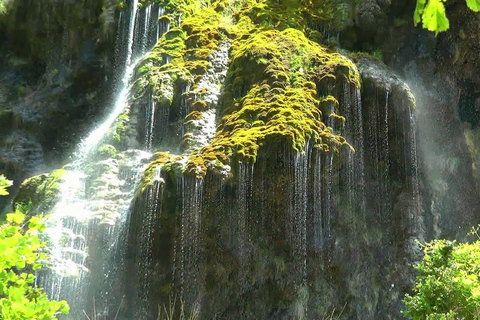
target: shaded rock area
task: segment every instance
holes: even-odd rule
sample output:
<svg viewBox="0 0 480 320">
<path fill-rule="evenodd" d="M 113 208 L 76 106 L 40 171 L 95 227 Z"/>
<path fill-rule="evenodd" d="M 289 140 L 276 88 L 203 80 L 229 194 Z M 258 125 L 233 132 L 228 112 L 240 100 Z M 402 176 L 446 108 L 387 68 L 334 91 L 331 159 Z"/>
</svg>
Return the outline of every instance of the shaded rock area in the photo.
<svg viewBox="0 0 480 320">
<path fill-rule="evenodd" d="M 466 239 L 466 235 L 472 226 L 478 223 L 480 216 L 478 209 L 479 202 L 478 157 L 478 136 L 477 129 L 479 122 L 478 102 L 480 79 L 478 73 L 478 59 L 474 59 L 478 52 L 480 41 L 477 30 L 480 26 L 479 15 L 470 11 L 464 1 L 450 1 L 447 6 L 447 15 L 450 20 L 450 29 L 437 36 L 407 23 L 391 27 L 384 33 L 387 40 L 378 47 L 384 52 L 385 61 L 402 75 L 411 87 L 417 102 L 415 113 L 417 121 L 417 137 L 422 181 L 423 209 L 428 220 L 426 224 L 432 226 L 428 239 L 440 237 Z M 392 5 L 393 13 L 405 9 L 400 5 Z M 413 8 L 414 2 L 406 2 L 405 8 Z"/>
<path fill-rule="evenodd" d="M 0 171 L 15 183 L 12 194 L 26 177 L 59 166 L 65 159 L 65 154 L 70 152 L 92 125 L 94 117 L 101 115 L 114 85 L 114 62 L 117 12 L 114 1 L 65 1 L 60 4 L 54 1 L 37 2 L 19 0 L 5 2 L 5 11 L 0 14 L 0 41 L 2 46 L 0 76 L 0 122 L 1 126 L 0 153 Z M 1 198 L 0 205 L 2 209 L 9 199 Z"/>
</svg>

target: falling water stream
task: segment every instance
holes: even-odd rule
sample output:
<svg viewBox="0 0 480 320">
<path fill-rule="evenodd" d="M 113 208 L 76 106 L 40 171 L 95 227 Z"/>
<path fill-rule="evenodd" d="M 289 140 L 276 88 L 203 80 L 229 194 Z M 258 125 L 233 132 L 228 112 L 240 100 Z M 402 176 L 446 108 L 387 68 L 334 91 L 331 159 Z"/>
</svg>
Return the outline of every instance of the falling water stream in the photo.
<svg viewBox="0 0 480 320">
<path fill-rule="evenodd" d="M 97 309 L 95 317 L 103 312 L 99 307 L 103 303 L 99 300 L 108 296 L 108 287 L 101 284 L 97 279 L 108 279 L 111 267 L 109 255 L 112 255 L 120 233 L 126 221 L 134 191 L 144 167 L 145 160 L 149 157 L 149 153 L 139 150 L 130 150 L 121 154 L 115 159 L 98 159 L 95 152 L 112 125 L 118 117 L 128 106 L 128 97 L 130 80 L 137 61 L 148 52 L 157 41 L 162 31 L 157 20 L 162 11 L 157 5 L 151 4 L 139 10 L 138 0 L 134 0 L 129 3 L 127 12 L 122 12 L 119 19 L 119 35 L 126 35 L 117 37 L 117 46 L 123 48 L 117 58 L 123 60 L 124 69 L 116 99 L 109 114 L 79 145 L 73 157 L 73 162 L 67 166 L 60 187 L 60 199 L 51 212 L 47 225 L 46 235 L 50 250 L 49 270 L 40 274 L 39 283 L 45 287 L 50 298 L 67 300 L 71 308 L 70 316 L 83 317 L 84 310 Z"/>
</svg>

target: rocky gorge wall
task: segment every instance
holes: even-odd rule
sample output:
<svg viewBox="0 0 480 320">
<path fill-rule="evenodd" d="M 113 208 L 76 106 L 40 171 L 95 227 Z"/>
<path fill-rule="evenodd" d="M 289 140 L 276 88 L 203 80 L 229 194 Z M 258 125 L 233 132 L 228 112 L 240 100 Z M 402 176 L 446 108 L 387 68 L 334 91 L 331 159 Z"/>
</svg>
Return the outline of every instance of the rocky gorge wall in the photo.
<svg viewBox="0 0 480 320">
<path fill-rule="evenodd" d="M 156 18 L 165 32 L 151 52 L 137 64 L 131 83 L 128 105 L 89 158 L 84 197 L 95 216 L 87 224 L 95 229 L 86 244 L 90 256 L 82 266 L 89 270 L 82 300 L 97 300 L 97 315 L 130 319 L 155 319 L 160 305 L 177 295 L 189 310 L 197 310 L 202 318 L 249 319 L 327 318 L 330 314 L 347 319 L 401 319 L 402 297 L 414 283 L 412 264 L 422 258 L 416 241 L 441 236 L 464 238 L 469 226 L 476 223 L 476 123 L 464 126 L 464 120 L 474 121 L 475 76 L 460 70 L 449 76 L 437 77 L 452 70 L 444 61 L 443 42 L 396 20 L 410 15 L 410 3 L 399 4 L 374 0 L 361 2 L 289 3 L 281 1 L 241 2 L 160 2 L 164 12 Z M 30 204 L 32 213 L 51 210 L 67 177 L 62 170 L 26 180 L 16 198 L 16 203 Z M 408 86 L 386 66 L 366 54 L 339 54 L 324 44 L 373 52 L 381 47 L 386 61 L 408 79 L 416 98 L 417 108 Z M 130 187 L 137 188 L 131 204 L 122 202 Z M 119 12 L 130 11 L 133 1 L 120 5 Z M 27 161 L 36 172 L 44 169 L 35 162 Z M 391 41 L 380 41 L 385 34 L 395 35 Z M 464 58 L 474 49 L 462 46 Z M 93 306 L 81 305 L 91 315 Z M 411 37 L 416 40 L 398 50 Z M 138 150 L 154 153 L 149 157 Z M 409 60 L 413 50 L 416 59 Z"/>
</svg>

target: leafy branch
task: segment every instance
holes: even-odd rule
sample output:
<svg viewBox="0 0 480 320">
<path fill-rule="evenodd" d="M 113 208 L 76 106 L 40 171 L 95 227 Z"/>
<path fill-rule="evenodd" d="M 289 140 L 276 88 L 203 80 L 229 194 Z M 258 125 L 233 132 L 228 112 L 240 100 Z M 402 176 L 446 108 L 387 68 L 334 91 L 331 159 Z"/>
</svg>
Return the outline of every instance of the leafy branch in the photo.
<svg viewBox="0 0 480 320">
<path fill-rule="evenodd" d="M 427 29 L 436 33 L 436 36 L 440 32 L 446 31 L 449 27 L 449 21 L 446 15 L 445 8 L 445 4 L 448 0 L 417 0 L 415 9 L 414 14 L 414 24 L 416 25 L 422 21 L 423 28 Z M 480 12 L 480 0 L 466 0 L 466 3 L 469 8 L 475 12 Z"/>
</svg>

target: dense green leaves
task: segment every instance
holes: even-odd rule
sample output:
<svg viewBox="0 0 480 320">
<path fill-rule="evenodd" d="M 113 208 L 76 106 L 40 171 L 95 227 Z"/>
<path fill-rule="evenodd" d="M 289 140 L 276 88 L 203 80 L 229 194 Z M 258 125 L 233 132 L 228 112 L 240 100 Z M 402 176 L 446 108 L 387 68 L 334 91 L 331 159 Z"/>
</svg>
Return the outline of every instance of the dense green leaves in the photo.
<svg viewBox="0 0 480 320">
<path fill-rule="evenodd" d="M 7 214 L 7 222 L 0 227 L 0 320 L 47 320 L 56 319 L 56 315 L 60 313 L 67 314 L 69 309 L 65 301 L 50 301 L 42 289 L 34 286 L 35 277 L 32 272 L 41 268 L 40 261 L 46 259 L 42 250 L 45 244 L 40 240 L 39 235 L 45 228 L 43 223 L 42 216 L 30 218 L 27 223 L 25 215 L 17 210 L 16 212 Z M 6 189 L 11 183 L 0 175 L 0 194 L 8 194 Z"/>
<path fill-rule="evenodd" d="M 415 9 L 414 14 L 414 24 L 416 25 L 421 22 L 423 27 L 438 34 L 439 32 L 446 31 L 449 27 L 449 21 L 446 15 L 444 3 L 448 0 L 417 0 Z M 472 10 L 476 12 L 480 12 L 480 0 L 466 0 L 467 6 Z"/>
<path fill-rule="evenodd" d="M 425 245 L 424 250 L 425 256 L 423 260 L 416 268 L 418 272 L 412 295 L 407 295 L 404 300 L 406 307 L 405 314 L 415 320 L 433 319 L 437 320 L 444 319 L 480 319 L 480 241 L 470 244 L 466 243 L 457 245 L 445 240 L 436 240 Z"/>
</svg>

